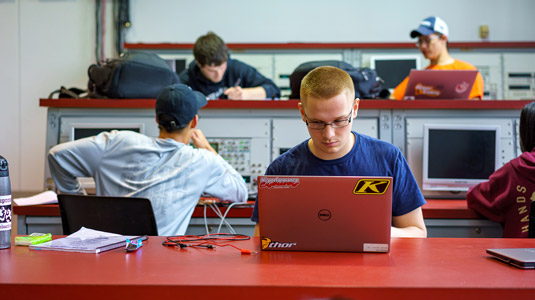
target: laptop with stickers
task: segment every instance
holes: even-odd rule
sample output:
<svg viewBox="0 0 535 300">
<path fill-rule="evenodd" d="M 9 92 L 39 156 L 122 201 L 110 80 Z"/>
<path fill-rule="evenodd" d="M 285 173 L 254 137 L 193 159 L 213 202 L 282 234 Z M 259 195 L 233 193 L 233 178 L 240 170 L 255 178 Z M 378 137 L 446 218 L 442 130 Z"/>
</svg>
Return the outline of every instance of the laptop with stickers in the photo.
<svg viewBox="0 0 535 300">
<path fill-rule="evenodd" d="M 389 252 L 390 246 L 392 199 L 392 177 L 328 176 L 258 176 L 258 205 L 261 246 L 261 250 L 318 251 L 364 252 Z"/>
<path fill-rule="evenodd" d="M 404 97 L 403 100 L 434 99 L 463 100 L 468 100 L 478 72 L 477 70 L 417 70 L 413 69 L 410 73 Z"/>
</svg>

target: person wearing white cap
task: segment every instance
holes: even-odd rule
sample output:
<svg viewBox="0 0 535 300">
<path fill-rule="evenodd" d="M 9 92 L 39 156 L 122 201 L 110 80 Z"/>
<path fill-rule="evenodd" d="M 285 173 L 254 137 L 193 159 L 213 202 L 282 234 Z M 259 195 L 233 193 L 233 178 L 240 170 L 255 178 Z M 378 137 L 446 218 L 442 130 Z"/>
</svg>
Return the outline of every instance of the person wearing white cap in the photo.
<svg viewBox="0 0 535 300">
<path fill-rule="evenodd" d="M 165 88 L 158 97 L 155 105 L 156 121 L 160 130 L 158 137 L 151 137 L 128 130 L 103 132 L 95 136 L 76 140 L 54 146 L 48 153 L 50 171 L 59 192 L 86 194 L 77 177 L 94 177 L 97 195 L 139 197 L 150 199 L 154 211 L 159 236 L 184 235 L 193 212 L 203 193 L 232 202 L 243 202 L 247 200 L 248 194 L 247 187 L 242 176 L 213 149 L 201 131 L 196 128 L 199 121 L 198 110 L 208 103 L 204 95 L 183 84 L 175 84 Z M 189 145 L 191 140 L 195 148 Z"/>
<path fill-rule="evenodd" d="M 416 45 L 420 50 L 424 57 L 430 60 L 430 64 L 425 69 L 440 70 L 477 70 L 477 68 L 471 64 L 451 57 L 449 53 L 448 46 L 449 32 L 447 24 L 439 17 L 434 16 L 426 18 L 422 21 L 417 29 L 411 31 L 410 36 L 413 38 L 418 38 Z M 484 84 L 481 74 L 478 72 L 476 79 L 469 97 L 469 99 L 477 99 L 479 100 L 483 98 Z M 408 76 L 395 88 L 391 96 L 391 99 L 402 100 L 408 83 Z"/>
</svg>

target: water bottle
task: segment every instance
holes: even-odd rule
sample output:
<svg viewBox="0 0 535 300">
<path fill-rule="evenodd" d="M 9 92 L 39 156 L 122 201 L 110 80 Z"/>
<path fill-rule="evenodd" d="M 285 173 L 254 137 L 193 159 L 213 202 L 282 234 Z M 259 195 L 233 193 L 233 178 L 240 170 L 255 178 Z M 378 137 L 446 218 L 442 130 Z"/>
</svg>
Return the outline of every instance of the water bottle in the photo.
<svg viewBox="0 0 535 300">
<path fill-rule="evenodd" d="M 5 249 L 11 247 L 11 189 L 9 176 L 8 163 L 6 159 L 0 155 L 0 249 Z"/>
</svg>

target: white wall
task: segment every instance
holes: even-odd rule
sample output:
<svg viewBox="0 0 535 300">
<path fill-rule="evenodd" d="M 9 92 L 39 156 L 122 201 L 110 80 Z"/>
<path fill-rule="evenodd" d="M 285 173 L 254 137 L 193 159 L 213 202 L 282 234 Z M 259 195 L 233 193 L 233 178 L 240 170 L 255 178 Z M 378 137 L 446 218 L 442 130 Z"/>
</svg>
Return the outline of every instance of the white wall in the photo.
<svg viewBox="0 0 535 300">
<path fill-rule="evenodd" d="M 152 0 L 131 0 L 131 18 L 133 26 L 128 35 L 128 42 L 170 42 L 193 43 L 198 36 L 212 29 L 228 42 L 410 42 L 409 31 L 416 27 L 421 19 L 437 13 L 449 23 L 452 41 L 478 41 L 478 28 L 482 23 L 490 26 L 490 41 L 535 41 L 535 0 L 475 0 L 425 1 L 407 0 L 403 1 L 385 0 L 275 0 L 265 1 L 243 0 L 212 1 L 208 0 Z M 94 62 L 95 32 L 95 0 L 0 0 L 0 88 L 2 93 L 0 116 L 0 153 L 10 161 L 10 171 L 13 191 L 37 191 L 43 188 L 45 148 L 46 108 L 39 107 L 39 98 L 46 98 L 51 91 L 60 87 L 85 87 L 87 82 L 86 68 Z M 111 48 L 112 24 L 107 22 L 107 45 Z M 108 10 L 111 10 L 111 0 L 106 0 Z"/>
<path fill-rule="evenodd" d="M 0 155 L 4 156 L 10 164 L 11 177 L 16 176 L 20 173 L 21 158 L 20 154 L 21 146 L 21 124 L 20 120 L 21 112 L 20 89 L 20 59 L 18 37 L 19 33 L 18 18 L 19 10 L 17 5 L 14 5 L 13 1 L 0 1 L 0 38 L 1 42 L 0 51 L 0 89 L 2 94 L 0 102 Z"/>
<path fill-rule="evenodd" d="M 13 191 L 37 191 L 43 189 L 45 150 L 46 108 L 39 107 L 39 98 L 47 98 L 50 92 L 62 85 L 68 87 L 75 86 L 84 88 L 87 84 L 87 68 L 94 60 L 94 38 L 95 34 L 94 1 L 88 0 L 79 1 L 69 0 L 48 1 L 28 0 L 0 0 L 0 38 L 2 42 L 0 49 L 0 79 L 2 90 L 0 129 L 0 153 L 8 159 Z"/>
<path fill-rule="evenodd" d="M 131 0 L 132 8 L 131 12 L 132 26 L 128 36 L 128 41 L 134 43 L 140 42 L 153 43 L 167 42 L 186 43 L 193 43 L 197 37 L 210 30 L 214 31 L 228 43 L 253 42 L 404 42 L 410 41 L 409 32 L 416 27 L 422 19 L 432 15 L 438 15 L 446 21 L 450 29 L 450 41 L 481 41 L 478 34 L 480 25 L 489 25 L 491 41 L 535 41 L 535 0 L 427 0 L 271 0 L 267 1 L 239 0 L 216 1 L 210 0 Z"/>
</svg>

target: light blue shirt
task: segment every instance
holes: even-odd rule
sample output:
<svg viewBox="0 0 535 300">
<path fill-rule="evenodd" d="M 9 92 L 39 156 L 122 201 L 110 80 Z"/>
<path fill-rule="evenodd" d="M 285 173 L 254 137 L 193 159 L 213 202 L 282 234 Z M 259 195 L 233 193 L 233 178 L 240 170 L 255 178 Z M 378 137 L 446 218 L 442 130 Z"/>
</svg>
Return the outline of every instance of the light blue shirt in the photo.
<svg viewBox="0 0 535 300">
<path fill-rule="evenodd" d="M 49 151 L 48 160 L 51 174 L 59 191 L 67 193 L 85 193 L 76 177 L 94 177 L 97 195 L 142 197 L 150 199 L 155 215 L 159 235 L 164 236 L 185 234 L 194 209 L 202 193 L 233 202 L 243 202 L 247 200 L 247 187 L 241 175 L 220 156 L 204 149 L 197 149 L 171 139 L 154 138 L 130 131 L 110 131 L 95 136 L 57 145 Z"/>
</svg>

